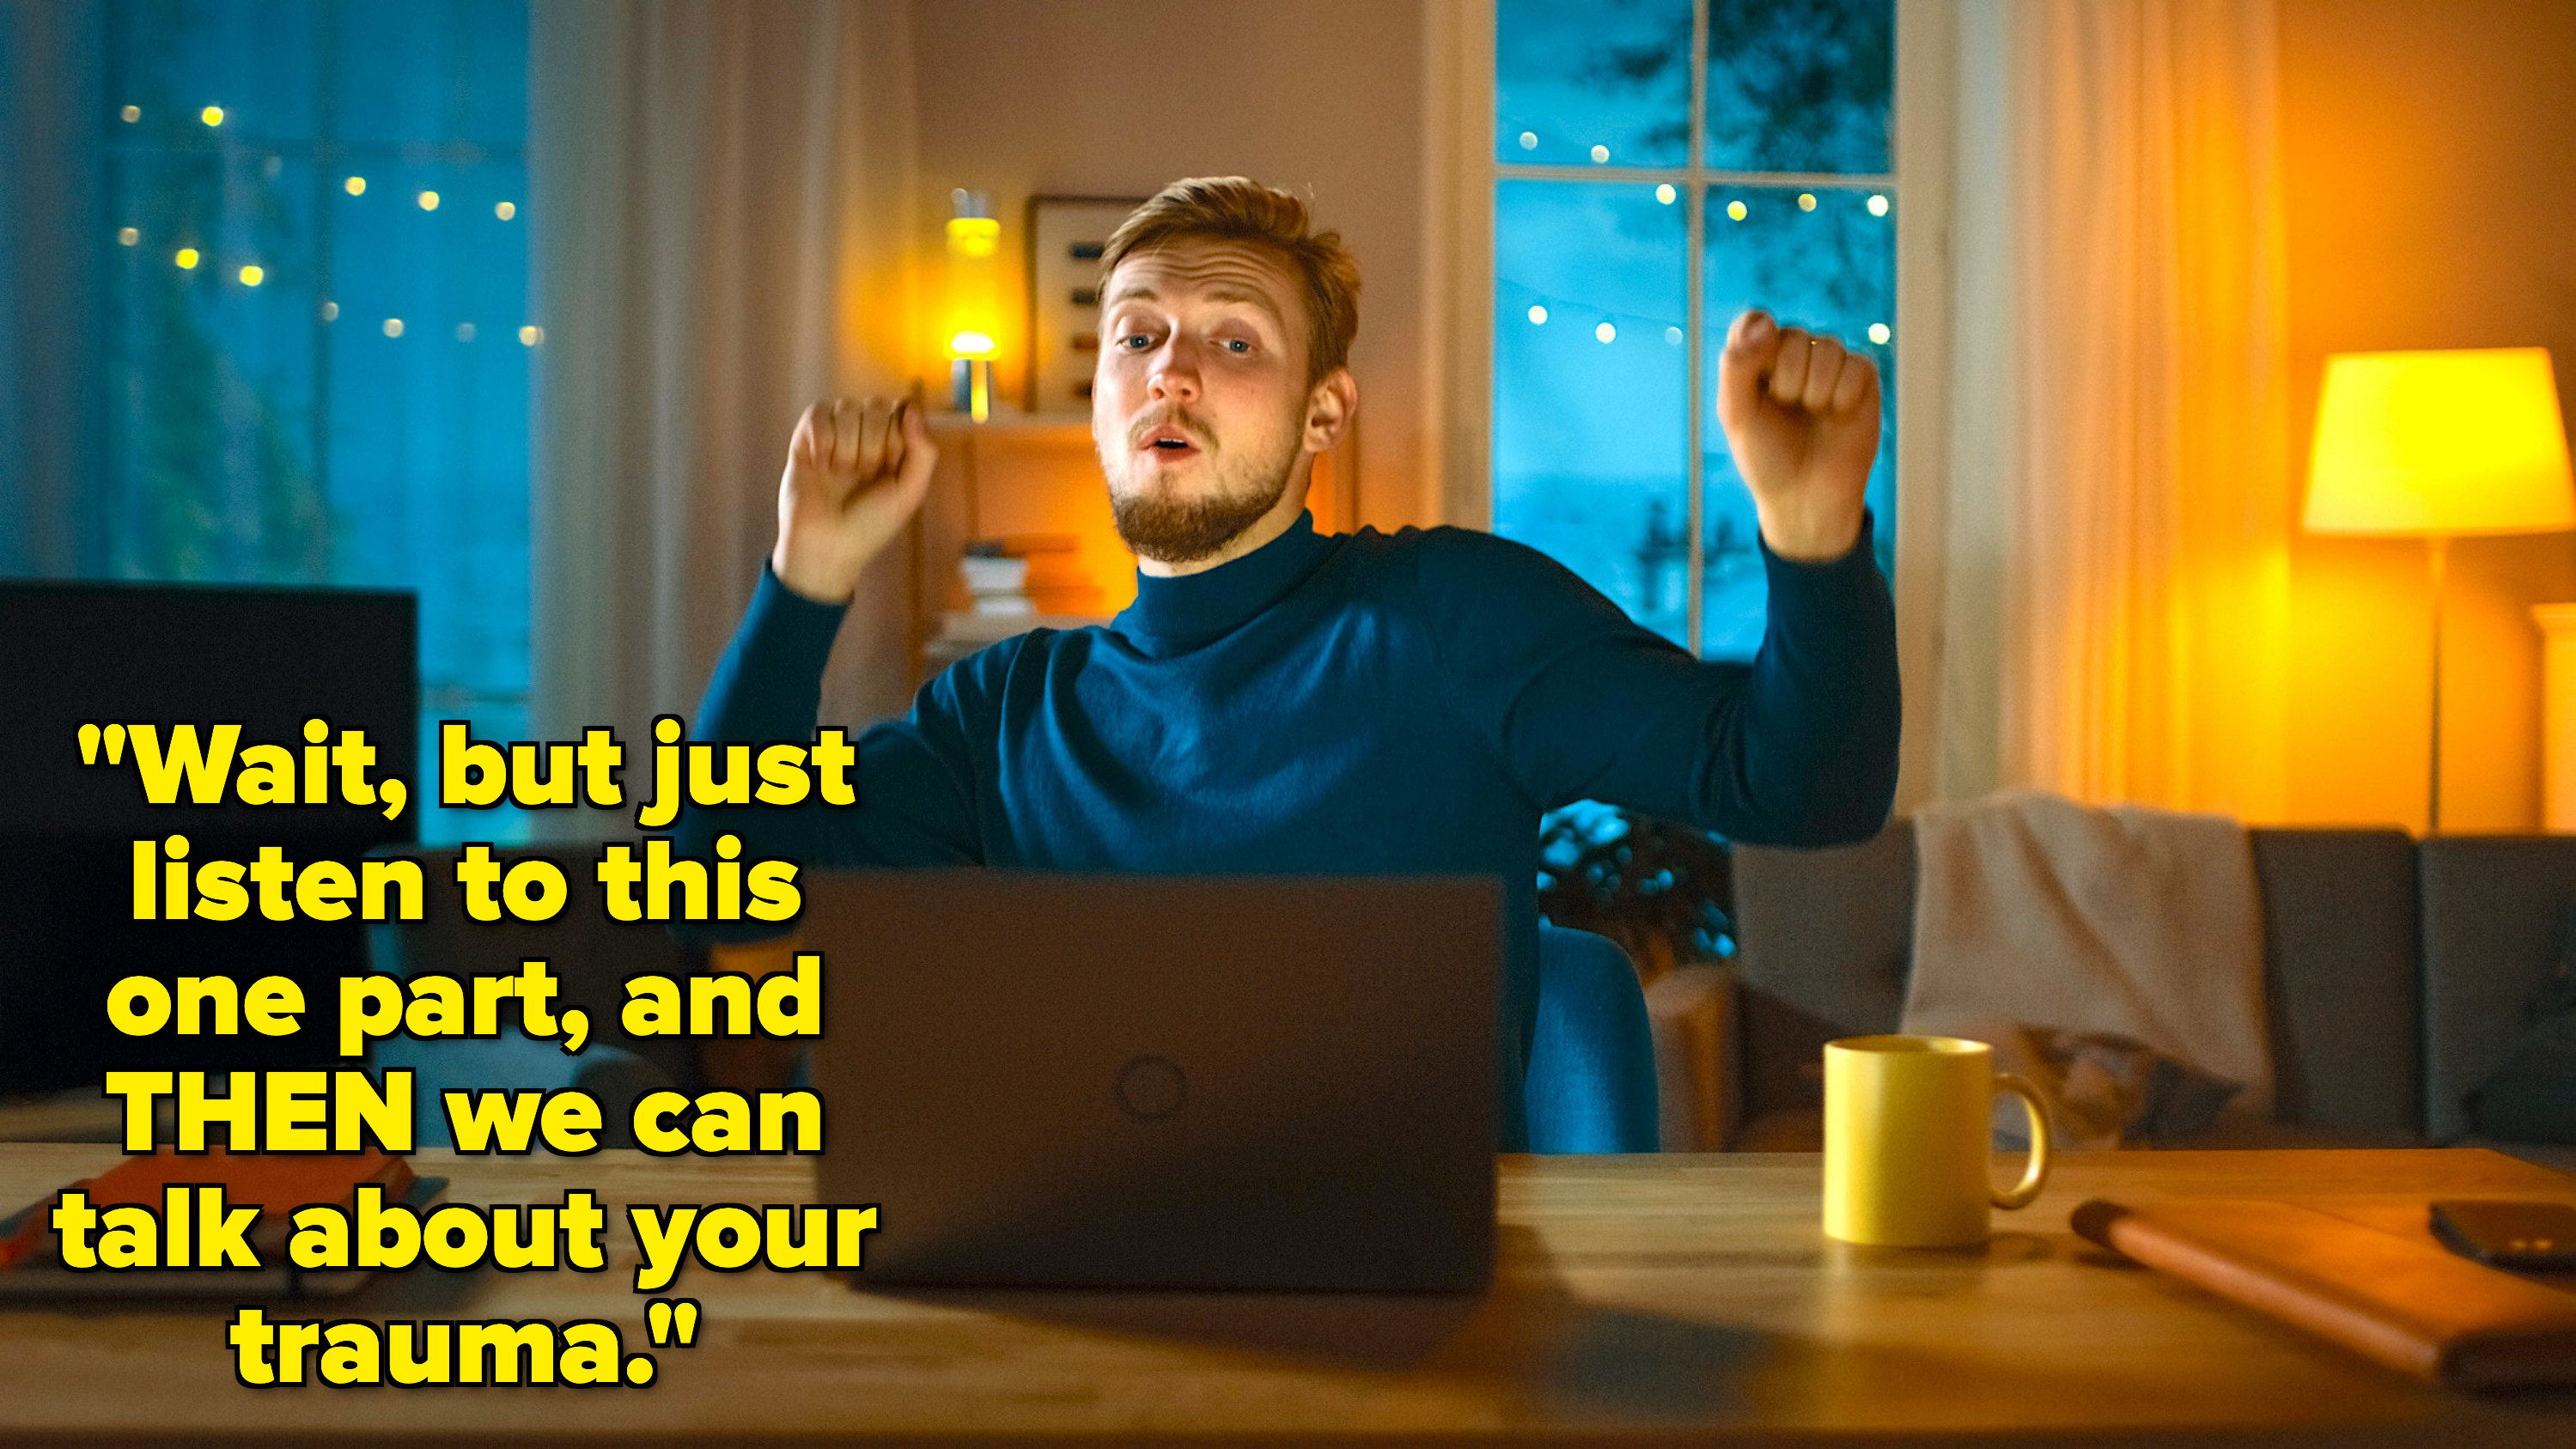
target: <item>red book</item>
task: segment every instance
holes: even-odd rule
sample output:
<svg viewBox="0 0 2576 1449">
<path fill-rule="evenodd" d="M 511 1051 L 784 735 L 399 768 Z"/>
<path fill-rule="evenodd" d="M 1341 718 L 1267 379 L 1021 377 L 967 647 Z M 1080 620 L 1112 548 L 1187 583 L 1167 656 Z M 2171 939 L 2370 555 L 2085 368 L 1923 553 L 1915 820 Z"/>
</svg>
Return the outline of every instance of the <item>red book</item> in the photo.
<svg viewBox="0 0 2576 1449">
<path fill-rule="evenodd" d="M 307 1205 L 353 1206 L 357 1188 L 371 1184 L 383 1187 L 389 1200 L 402 1201 L 415 1181 L 407 1159 L 380 1151 L 342 1155 L 229 1153 L 220 1148 L 183 1156 L 165 1146 L 152 1155 L 131 1157 L 104 1172 L 63 1189 L 85 1193 L 90 1206 L 140 1205 L 160 1210 L 167 1186 L 220 1184 L 229 1207 L 258 1206 L 263 1211 L 251 1237 L 265 1259 L 284 1241 L 292 1213 Z M 0 1227 L 0 1270 L 55 1258 L 55 1243 L 51 1220 L 60 1192 L 28 1207 Z"/>
</svg>

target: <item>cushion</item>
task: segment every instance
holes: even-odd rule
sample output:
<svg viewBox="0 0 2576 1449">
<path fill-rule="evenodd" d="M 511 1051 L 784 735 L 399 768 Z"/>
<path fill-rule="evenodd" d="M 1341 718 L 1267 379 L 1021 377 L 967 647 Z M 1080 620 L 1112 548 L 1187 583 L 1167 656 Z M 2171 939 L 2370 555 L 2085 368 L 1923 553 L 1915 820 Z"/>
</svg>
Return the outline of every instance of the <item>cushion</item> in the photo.
<svg viewBox="0 0 2576 1449">
<path fill-rule="evenodd" d="M 1866 843 L 1820 849 L 1738 845 L 1734 852 L 1734 898 L 1744 1069 L 1745 1114 L 1750 1121 L 1774 1111 L 1812 1109 L 1821 1105 L 1821 1050 L 1830 1039 L 1898 1030 L 1910 962 L 1916 862 L 1912 827 L 1901 821 Z"/>
<path fill-rule="evenodd" d="M 2523 1012 L 2529 1026 L 2503 1067 L 2474 1090 L 2470 1099 L 2470 1115 L 2479 1134 L 2500 1140 L 2576 1144 L 2576 908 L 2561 913 L 2555 957 L 2541 991 Z"/>
<path fill-rule="evenodd" d="M 2435 837 L 2418 846 L 2423 938 L 2425 1130 L 2434 1140 L 2449 1141 L 2471 1131 L 2470 1098 L 2524 1049 L 2533 1023 L 2528 1011 L 2545 993 L 2559 953 L 2560 924 L 2576 901 L 2576 837 Z"/>
<path fill-rule="evenodd" d="M 2274 1072 L 2274 1118 L 2375 1141 L 2414 1141 L 2422 1131 L 2422 987 L 2417 965 L 2416 855 L 2413 839 L 2398 829 L 2258 829 L 2249 832 L 2264 917 L 2266 981 Z"/>
</svg>

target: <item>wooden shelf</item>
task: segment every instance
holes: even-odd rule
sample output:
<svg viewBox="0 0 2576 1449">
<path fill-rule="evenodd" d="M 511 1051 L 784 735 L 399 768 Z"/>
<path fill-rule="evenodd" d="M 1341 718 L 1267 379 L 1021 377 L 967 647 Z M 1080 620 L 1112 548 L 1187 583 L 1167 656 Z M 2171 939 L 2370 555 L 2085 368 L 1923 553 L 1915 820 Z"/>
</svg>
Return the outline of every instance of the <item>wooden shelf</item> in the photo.
<svg viewBox="0 0 2576 1449">
<path fill-rule="evenodd" d="M 938 628 L 931 638 L 932 644 L 959 644 L 980 647 L 1038 628 L 1069 630 L 1110 623 L 1110 615 L 1034 613 L 1026 614 L 988 614 L 963 611 L 948 611 L 939 616 Z"/>
<path fill-rule="evenodd" d="M 965 597 L 956 580 L 958 558 L 967 542 L 983 537 L 1050 533 L 1078 540 L 1075 567 L 1030 592 L 1039 597 L 1078 582 L 1083 586 L 1056 602 L 1080 602 L 1097 595 L 1103 608 L 1123 600 L 1132 559 L 1116 548 L 1104 487 L 1093 454 L 1090 416 L 1083 412 L 1030 413 L 1012 408 L 997 410 L 980 425 L 962 413 L 934 410 L 926 418 L 941 453 L 931 497 L 910 528 L 908 636 L 916 683 L 949 663 L 990 644 L 1038 627 L 1068 629 L 1109 622 L 1104 614 L 980 615 L 960 609 Z"/>
<path fill-rule="evenodd" d="M 1056 614 L 996 615 L 959 611 L 940 613 L 936 630 L 921 645 L 921 658 L 925 671 L 933 672 L 993 644 L 1038 628 L 1069 630 L 1110 623 L 1109 616 Z"/>
<path fill-rule="evenodd" d="M 931 412 L 927 422 L 934 439 L 943 443 L 970 438 L 1089 447 L 1091 419 L 1087 413 L 1062 412 L 1030 413 L 1013 410 L 996 410 L 984 423 L 976 423 L 968 415 L 954 412 Z"/>
</svg>

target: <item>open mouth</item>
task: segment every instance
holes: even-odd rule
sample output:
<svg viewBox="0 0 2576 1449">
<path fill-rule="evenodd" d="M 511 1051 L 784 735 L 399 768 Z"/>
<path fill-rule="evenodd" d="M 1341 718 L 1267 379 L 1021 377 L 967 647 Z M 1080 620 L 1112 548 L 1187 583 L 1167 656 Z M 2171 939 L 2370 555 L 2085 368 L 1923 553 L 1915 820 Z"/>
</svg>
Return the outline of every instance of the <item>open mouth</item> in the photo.
<svg viewBox="0 0 2576 1449">
<path fill-rule="evenodd" d="M 1188 430 L 1178 422 L 1168 420 L 1157 423 L 1140 434 L 1137 443 L 1138 449 L 1169 459 L 1184 457 L 1199 451 L 1198 446 Z"/>
</svg>

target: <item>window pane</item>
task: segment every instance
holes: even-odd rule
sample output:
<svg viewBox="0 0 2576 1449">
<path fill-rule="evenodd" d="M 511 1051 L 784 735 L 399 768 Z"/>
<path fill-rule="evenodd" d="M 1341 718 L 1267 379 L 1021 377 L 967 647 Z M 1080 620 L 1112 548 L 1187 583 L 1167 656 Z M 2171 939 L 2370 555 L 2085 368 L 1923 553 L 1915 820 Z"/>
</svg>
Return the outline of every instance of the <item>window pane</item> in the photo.
<svg viewBox="0 0 2576 1449">
<path fill-rule="evenodd" d="M 1751 658 L 1761 640 L 1766 592 L 1756 544 L 1758 535 L 1752 503 L 1716 424 L 1713 400 L 1720 354 L 1732 320 L 1746 308 L 1763 307 L 1786 324 L 1830 333 L 1875 359 L 1883 376 L 1880 445 L 1867 490 L 1879 563 L 1891 572 L 1894 534 L 1894 196 L 1884 189 L 1715 187 L 1707 195 L 1705 300 L 1707 324 L 1705 375 L 1710 392 L 1704 477 L 1703 654 L 1716 658 Z"/>
<path fill-rule="evenodd" d="M 1884 174 L 1890 171 L 1889 117 L 1893 70 L 1893 0 L 1710 0 L 1707 102 L 1707 164 L 1717 169 Z"/>
<path fill-rule="evenodd" d="M 435 768 L 438 720 L 470 717 L 481 740 L 523 738 L 528 665 L 528 386 L 532 349 L 520 339 L 527 315 L 523 166 L 514 156 L 465 166 L 391 164 L 374 168 L 364 195 L 336 194 L 331 377 L 333 403 L 328 438 L 334 508 L 349 518 L 344 569 L 348 578 L 412 588 L 420 595 L 424 769 Z M 510 818 L 482 812 L 438 812 L 433 805 L 421 822 L 425 838 L 486 838 Z M 435 212 L 420 207 L 423 192 L 438 194 Z M 508 221 L 495 214 L 503 200 L 513 207 Z"/>
<path fill-rule="evenodd" d="M 316 136 L 315 74 L 318 0 L 232 0 L 218 5 L 196 0 L 125 0 L 109 7 L 105 18 L 110 69 L 111 144 L 215 145 L 223 142 L 308 145 Z M 123 119 L 122 107 L 136 107 L 132 120 Z M 215 125 L 207 126 L 208 107 L 216 108 Z"/>
<path fill-rule="evenodd" d="M 107 160 L 111 225 L 109 385 L 110 559 L 121 577 L 314 584 L 331 580 L 331 530 L 311 444 L 316 366 L 313 332 L 309 166 L 244 150 L 155 148 L 112 153 Z"/>
<path fill-rule="evenodd" d="M 257 0 L 226 6 L 130 0 L 109 8 L 111 109 L 104 124 L 114 252 L 108 313 L 114 568 L 122 577 L 343 584 L 414 589 L 419 597 L 423 772 L 435 781 L 437 720 L 471 716 L 481 739 L 524 738 L 527 682 L 529 371 L 524 121 L 527 20 L 523 0 L 432 0 L 400 6 Z M 523 838 L 525 821 L 513 813 L 438 812 L 433 790 L 414 788 L 424 841 Z"/>
<path fill-rule="evenodd" d="M 1671 166 L 1685 164 L 1688 153 L 1691 0 L 1498 0 L 1496 11 L 1497 158 L 1506 163 Z"/>
<path fill-rule="evenodd" d="M 526 0 L 446 0 L 436 4 L 344 4 L 337 7 L 336 62 L 329 79 L 336 108 L 336 133 L 342 142 L 361 147 L 405 147 L 416 157 L 423 149 L 501 147 L 515 153 L 524 134 L 526 103 Z"/>
<path fill-rule="evenodd" d="M 1678 641 L 1685 637 L 1687 363 L 1682 331 L 1686 308 L 1686 224 L 1680 205 L 1660 201 L 1651 185 L 1505 180 L 1497 185 L 1494 246 L 1496 287 L 1492 485 L 1494 531 L 1552 554 L 1643 624 Z"/>
</svg>

